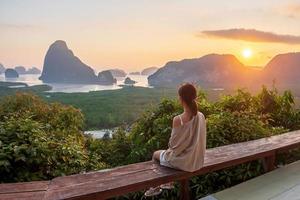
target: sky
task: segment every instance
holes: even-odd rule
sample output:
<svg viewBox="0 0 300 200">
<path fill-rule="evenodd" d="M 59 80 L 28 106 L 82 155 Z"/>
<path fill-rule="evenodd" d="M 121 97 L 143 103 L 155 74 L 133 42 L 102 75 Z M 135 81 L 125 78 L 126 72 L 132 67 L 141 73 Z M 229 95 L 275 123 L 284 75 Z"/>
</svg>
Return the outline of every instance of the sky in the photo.
<svg viewBox="0 0 300 200">
<path fill-rule="evenodd" d="M 139 71 L 147 67 L 155 66 L 161 67 L 169 61 L 180 60 L 187 58 L 197 58 L 210 53 L 233 54 L 245 65 L 258 66 L 264 66 L 275 54 L 291 52 L 300 52 L 300 0 L 232 0 L 228 1 L 212 0 L 112 0 L 106 1 L 102 0 L 0 0 L 0 62 L 6 67 L 13 67 L 18 65 L 42 68 L 45 55 L 50 44 L 57 40 L 64 40 L 75 55 L 88 65 L 99 71 L 111 68 L 122 68 L 128 71 Z"/>
</svg>

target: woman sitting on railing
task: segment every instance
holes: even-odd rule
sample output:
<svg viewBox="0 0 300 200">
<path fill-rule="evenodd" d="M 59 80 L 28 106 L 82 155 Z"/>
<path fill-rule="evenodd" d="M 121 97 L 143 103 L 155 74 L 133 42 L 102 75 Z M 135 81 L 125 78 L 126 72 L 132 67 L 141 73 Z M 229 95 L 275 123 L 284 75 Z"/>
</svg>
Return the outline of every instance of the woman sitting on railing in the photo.
<svg viewBox="0 0 300 200">
<path fill-rule="evenodd" d="M 203 167 L 205 151 L 206 147 L 206 124 L 204 115 L 198 111 L 196 100 L 197 96 L 197 90 L 192 84 L 186 83 L 180 87 L 178 91 L 179 99 L 184 110 L 182 114 L 174 117 L 171 136 L 169 140 L 169 148 L 166 150 L 159 150 L 154 152 L 153 156 L 153 160 L 159 161 L 161 165 L 168 167 L 182 170 L 190 172 L 196 171 Z M 173 183 L 169 183 L 157 187 L 151 188 L 145 192 L 145 196 L 154 196 L 160 194 L 162 191 L 162 189 L 173 189 Z"/>
</svg>

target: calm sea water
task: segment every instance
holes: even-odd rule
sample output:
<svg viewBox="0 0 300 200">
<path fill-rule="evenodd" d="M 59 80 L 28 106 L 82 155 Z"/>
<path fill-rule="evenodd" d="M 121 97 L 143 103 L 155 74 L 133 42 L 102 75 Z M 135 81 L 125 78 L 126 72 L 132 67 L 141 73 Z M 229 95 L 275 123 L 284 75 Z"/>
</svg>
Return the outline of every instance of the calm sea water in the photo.
<svg viewBox="0 0 300 200">
<path fill-rule="evenodd" d="M 80 92 L 99 91 L 104 90 L 110 90 L 121 89 L 120 85 L 124 84 L 124 81 L 125 77 L 118 77 L 117 80 L 117 84 L 106 86 L 102 85 L 90 84 L 70 84 L 52 83 L 48 83 L 46 84 L 52 86 L 52 90 L 48 92 L 63 92 L 67 93 Z M 43 84 L 43 82 L 42 81 L 38 79 L 40 75 L 36 75 L 28 74 L 22 75 L 21 74 L 19 78 L 5 78 L 4 74 L 0 74 L 0 81 L 15 82 L 22 82 L 27 84 L 30 86 Z M 134 86 L 149 87 L 147 79 L 147 76 L 139 75 L 128 75 L 131 79 L 137 81 L 136 85 Z"/>
<path fill-rule="evenodd" d="M 84 134 L 93 135 L 91 136 L 98 139 L 101 138 L 107 133 L 108 133 L 110 138 L 111 136 L 112 138 L 113 130 L 109 129 L 101 129 L 101 130 L 85 131 L 84 130 Z"/>
</svg>

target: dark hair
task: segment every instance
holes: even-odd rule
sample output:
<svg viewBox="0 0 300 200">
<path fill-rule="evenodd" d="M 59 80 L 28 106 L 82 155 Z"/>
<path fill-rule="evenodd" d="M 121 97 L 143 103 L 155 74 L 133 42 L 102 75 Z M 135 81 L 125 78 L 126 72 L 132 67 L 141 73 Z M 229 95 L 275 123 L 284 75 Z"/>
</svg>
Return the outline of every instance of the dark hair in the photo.
<svg viewBox="0 0 300 200">
<path fill-rule="evenodd" d="M 196 115 L 198 111 L 198 109 L 196 101 L 197 95 L 197 91 L 194 85 L 189 83 L 185 83 L 178 89 L 178 93 L 182 100 L 186 103 L 193 115 Z"/>
</svg>

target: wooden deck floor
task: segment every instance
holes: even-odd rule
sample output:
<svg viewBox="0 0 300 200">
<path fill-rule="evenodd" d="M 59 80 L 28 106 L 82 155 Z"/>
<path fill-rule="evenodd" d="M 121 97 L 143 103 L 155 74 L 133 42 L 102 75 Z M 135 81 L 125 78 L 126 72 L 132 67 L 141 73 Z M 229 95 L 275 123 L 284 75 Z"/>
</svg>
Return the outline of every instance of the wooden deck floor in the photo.
<svg viewBox="0 0 300 200">
<path fill-rule="evenodd" d="M 230 188 L 207 197 L 200 199 L 203 200 L 300 200 L 300 161 L 287 165 L 268 173 L 253 179 Z"/>
</svg>

